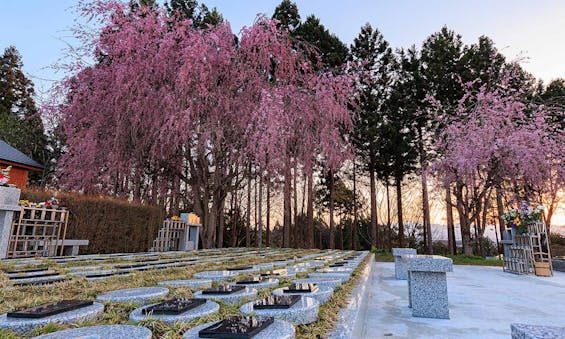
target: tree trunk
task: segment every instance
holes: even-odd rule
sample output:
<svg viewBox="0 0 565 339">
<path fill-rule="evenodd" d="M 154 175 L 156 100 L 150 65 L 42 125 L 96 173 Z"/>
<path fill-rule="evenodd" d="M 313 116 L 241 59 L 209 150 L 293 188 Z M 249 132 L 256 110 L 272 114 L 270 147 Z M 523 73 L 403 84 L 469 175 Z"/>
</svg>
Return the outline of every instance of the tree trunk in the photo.
<svg viewBox="0 0 565 339">
<path fill-rule="evenodd" d="M 257 242 L 259 223 L 259 216 L 260 212 L 258 206 L 258 188 L 257 177 L 255 177 L 254 190 L 254 223 L 255 225 L 253 235 L 253 239 L 252 243 L 256 244 Z"/>
<path fill-rule="evenodd" d="M 249 165 L 249 168 L 247 184 L 247 205 L 246 218 L 247 216 L 246 224 L 245 237 L 245 241 L 246 247 L 250 247 L 251 239 L 250 240 L 251 218 L 251 169 L 251 165 Z"/>
<path fill-rule="evenodd" d="M 387 209 L 387 237 L 386 241 L 387 243 L 387 247 L 389 251 L 392 251 L 392 233 L 391 216 L 390 195 L 390 189 L 389 178 L 387 178 L 386 181 L 386 189 Z"/>
<path fill-rule="evenodd" d="M 335 231 L 334 208 L 334 175 L 332 170 L 330 170 L 329 173 L 329 215 L 330 220 L 329 241 L 329 245 L 330 249 L 335 249 Z"/>
<path fill-rule="evenodd" d="M 426 172 L 425 170 L 426 166 L 424 145 L 423 136 L 423 132 L 421 128 L 419 131 L 419 142 L 418 146 L 419 148 L 421 173 L 422 195 L 423 220 L 424 228 L 424 234 L 426 235 L 426 239 L 425 245 L 426 249 L 426 253 L 433 254 L 432 239 L 431 223 L 429 202 L 427 182 Z"/>
<path fill-rule="evenodd" d="M 294 248 L 298 248 L 302 247 L 301 242 L 301 228 L 298 222 L 298 199 L 297 194 L 298 190 L 297 181 L 297 159 L 295 159 L 293 169 L 293 203 L 294 207 L 293 212 L 294 236 Z"/>
<path fill-rule="evenodd" d="M 237 191 L 233 191 L 232 194 L 232 219 L 231 240 L 231 247 L 236 247 L 237 245 L 237 222 L 238 222 L 237 218 L 239 211 L 239 209 L 237 209 Z"/>
<path fill-rule="evenodd" d="M 266 193 L 267 197 L 266 202 L 267 206 L 266 207 L 266 246 L 270 248 L 270 188 L 271 184 L 270 179 L 271 178 L 267 177 L 267 184 Z"/>
<path fill-rule="evenodd" d="M 225 200 L 222 200 L 222 202 L 220 205 L 218 213 L 218 223 L 217 244 L 217 248 L 223 248 L 223 242 L 224 224 L 225 220 L 224 211 Z"/>
<path fill-rule="evenodd" d="M 376 184 L 375 174 L 373 170 L 369 170 L 370 178 L 370 199 L 371 227 L 370 231 L 371 235 L 371 244 L 373 248 L 377 248 L 377 219 Z"/>
<path fill-rule="evenodd" d="M 262 184 L 263 180 L 261 175 L 259 178 L 259 182 L 258 207 L 258 222 L 257 243 L 257 247 L 260 248 L 262 247 L 262 197 L 263 189 Z"/>
<path fill-rule="evenodd" d="M 458 182 L 456 189 L 456 205 L 460 220 L 461 236 L 462 240 L 463 252 L 464 254 L 469 256 L 473 255 L 473 250 L 471 245 L 470 230 L 470 222 L 467 211 L 466 212 L 463 197 L 463 189 L 462 185 Z"/>
<path fill-rule="evenodd" d="M 456 254 L 457 250 L 455 237 L 455 233 L 453 215 L 453 208 L 451 196 L 451 191 L 448 185 L 445 190 L 446 197 L 446 212 L 447 224 L 448 246 L 450 254 Z"/>
<path fill-rule="evenodd" d="M 314 233 L 313 210 L 314 210 L 313 205 L 313 197 L 314 193 L 313 186 L 313 169 L 311 169 L 308 174 L 307 183 L 308 196 L 307 207 L 307 231 L 308 235 L 307 239 L 308 243 L 307 248 L 315 248 Z"/>
<path fill-rule="evenodd" d="M 397 203 L 398 225 L 399 245 L 400 248 L 404 247 L 404 228 L 403 219 L 402 196 L 402 185 L 401 178 L 396 177 L 398 178 L 395 178 L 396 189 Z"/>
<path fill-rule="evenodd" d="M 357 200 L 356 177 L 356 164 L 354 161 L 353 166 L 353 196 L 354 200 L 353 213 L 353 224 L 351 228 L 352 239 L 353 245 L 352 245 L 354 250 L 358 250 L 358 221 Z"/>
<path fill-rule="evenodd" d="M 283 198 L 283 207 L 284 211 L 283 220 L 283 248 L 290 247 L 290 241 L 291 213 L 291 170 L 290 159 L 288 156 L 285 162 L 284 175 Z"/>
</svg>

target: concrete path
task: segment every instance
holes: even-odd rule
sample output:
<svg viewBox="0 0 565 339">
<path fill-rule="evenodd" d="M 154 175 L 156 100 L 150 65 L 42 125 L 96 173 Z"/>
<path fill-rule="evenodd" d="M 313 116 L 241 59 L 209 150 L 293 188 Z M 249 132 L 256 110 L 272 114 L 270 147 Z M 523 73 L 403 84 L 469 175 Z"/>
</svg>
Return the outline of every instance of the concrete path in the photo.
<svg viewBox="0 0 565 339">
<path fill-rule="evenodd" d="M 510 324 L 515 322 L 542 325 L 565 326 L 565 273 L 555 272 L 554 277 L 546 278 L 531 276 L 519 276 L 503 272 L 501 267 L 467 266 L 454 266 L 454 272 L 448 274 L 448 288 L 451 319 L 446 320 L 419 318 L 412 317 L 408 304 L 407 282 L 394 279 L 394 263 L 372 263 L 365 271 L 360 283 L 353 292 L 349 305 L 340 312 L 340 320 L 335 331 L 330 334 L 331 338 L 482 338 L 510 338 Z"/>
</svg>

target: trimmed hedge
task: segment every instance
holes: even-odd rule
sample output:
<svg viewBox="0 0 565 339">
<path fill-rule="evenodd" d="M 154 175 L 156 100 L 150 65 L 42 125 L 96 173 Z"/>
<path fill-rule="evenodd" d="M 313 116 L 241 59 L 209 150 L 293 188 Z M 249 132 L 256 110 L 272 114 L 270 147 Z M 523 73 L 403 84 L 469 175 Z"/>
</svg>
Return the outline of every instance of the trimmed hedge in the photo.
<svg viewBox="0 0 565 339">
<path fill-rule="evenodd" d="M 89 239 L 89 244 L 86 248 L 81 246 L 81 253 L 99 253 L 138 252 L 147 251 L 151 246 L 165 217 L 165 211 L 158 206 L 134 203 L 128 201 L 106 196 L 94 196 L 63 192 L 57 192 L 56 196 L 60 205 L 69 208 L 69 220 L 67 230 L 66 239 Z M 21 199 L 37 202 L 47 201 L 53 196 L 55 192 L 30 189 L 22 190 Z"/>
</svg>

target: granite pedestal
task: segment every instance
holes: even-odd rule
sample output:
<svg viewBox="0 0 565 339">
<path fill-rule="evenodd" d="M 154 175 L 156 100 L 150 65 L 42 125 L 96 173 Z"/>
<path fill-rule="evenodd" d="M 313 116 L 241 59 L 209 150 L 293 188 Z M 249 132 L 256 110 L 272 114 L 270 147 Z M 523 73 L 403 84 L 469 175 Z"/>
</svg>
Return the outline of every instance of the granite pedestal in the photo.
<svg viewBox="0 0 565 339">
<path fill-rule="evenodd" d="M 240 309 L 241 312 L 246 315 L 254 315 L 258 317 L 272 317 L 298 324 L 308 324 L 317 320 L 320 303 L 315 299 L 307 297 L 303 297 L 298 302 L 289 308 L 285 309 L 253 309 L 254 302 L 250 302 L 243 305 Z"/>
<path fill-rule="evenodd" d="M 326 286 L 330 287 L 334 289 L 342 285 L 342 283 L 341 279 L 337 278 L 307 278 L 303 279 L 299 279 L 293 280 L 293 283 L 308 284 L 316 284 L 319 286 Z"/>
<path fill-rule="evenodd" d="M 112 291 L 101 295 L 96 298 L 98 301 L 107 302 L 118 302 L 125 303 L 144 304 L 148 304 L 152 300 L 165 297 L 168 295 L 169 289 L 162 287 L 143 287 L 139 288 L 124 289 Z"/>
<path fill-rule="evenodd" d="M 396 279 L 407 280 L 408 278 L 407 264 L 402 258 L 403 255 L 416 255 L 417 253 L 416 249 L 408 248 L 393 248 L 392 253 L 394 258 L 395 266 L 395 275 Z"/>
<path fill-rule="evenodd" d="M 35 328 L 44 326 L 49 323 L 70 324 L 90 320 L 95 318 L 102 314 L 104 310 L 104 305 L 99 303 L 93 303 L 92 305 L 42 318 L 17 318 L 7 317 L 7 314 L 0 315 L 0 328 L 7 329 L 20 333 L 27 332 Z"/>
<path fill-rule="evenodd" d="M 253 337 L 253 339 L 295 339 L 295 330 L 294 326 L 290 323 L 279 319 L 275 319 L 273 323 Z M 201 338 L 198 334 L 200 330 L 204 329 L 216 323 L 217 322 L 211 322 L 195 327 L 189 330 L 183 335 L 183 339 L 197 339 Z"/>
<path fill-rule="evenodd" d="M 246 287 L 258 289 L 258 290 L 278 286 L 279 282 L 279 280 L 277 279 L 271 278 L 267 278 L 262 281 L 257 283 L 233 283 L 230 285 L 235 286 L 246 286 Z"/>
<path fill-rule="evenodd" d="M 285 293 L 284 290 L 286 288 L 279 288 L 274 290 L 273 293 L 275 295 L 298 295 L 304 297 L 308 297 L 316 299 L 320 304 L 324 304 L 332 296 L 333 292 L 333 288 L 326 286 L 319 286 L 317 291 L 313 292 L 305 292 L 307 293 L 297 292 Z"/>
<path fill-rule="evenodd" d="M 511 324 L 511 338 L 514 339 L 561 339 L 565 338 L 565 327 L 544 326 L 523 324 Z"/>
<path fill-rule="evenodd" d="M 131 312 L 129 317 L 131 321 L 137 322 L 152 319 L 161 321 L 168 324 L 173 324 L 177 322 L 189 322 L 194 319 L 212 314 L 218 312 L 220 308 L 218 303 L 212 301 L 208 301 L 205 303 L 195 308 L 182 313 L 173 315 L 169 314 L 143 314 L 143 309 L 155 305 L 153 304 L 145 306 L 138 308 Z"/>
<path fill-rule="evenodd" d="M 256 297 L 257 293 L 256 289 L 247 287 L 240 291 L 234 293 L 228 294 L 203 294 L 201 290 L 193 294 L 195 298 L 200 298 L 216 300 L 228 303 L 238 303 L 245 299 L 252 298 Z"/>
<path fill-rule="evenodd" d="M 176 287 L 188 287 L 192 289 L 202 289 L 211 287 L 212 284 L 212 280 L 208 279 L 193 279 L 189 280 L 180 280 L 162 281 L 157 284 L 163 286 Z"/>
<path fill-rule="evenodd" d="M 35 339 L 106 339 L 110 338 L 115 339 L 152 339 L 152 332 L 146 327 L 130 325 L 102 325 L 100 326 L 92 326 L 59 331 L 32 338 Z"/>
<path fill-rule="evenodd" d="M 199 279 L 207 279 L 215 281 L 222 281 L 227 280 L 238 275 L 238 272 L 234 271 L 227 271 L 223 270 L 225 271 L 204 271 L 198 272 L 193 274 L 193 277 Z"/>
<path fill-rule="evenodd" d="M 446 257 L 430 255 L 404 255 L 403 259 L 407 261 L 408 277 L 409 305 L 412 309 L 412 316 L 417 317 L 445 319 L 449 319 L 448 297 L 446 272 L 452 272 L 452 260 Z"/>
</svg>

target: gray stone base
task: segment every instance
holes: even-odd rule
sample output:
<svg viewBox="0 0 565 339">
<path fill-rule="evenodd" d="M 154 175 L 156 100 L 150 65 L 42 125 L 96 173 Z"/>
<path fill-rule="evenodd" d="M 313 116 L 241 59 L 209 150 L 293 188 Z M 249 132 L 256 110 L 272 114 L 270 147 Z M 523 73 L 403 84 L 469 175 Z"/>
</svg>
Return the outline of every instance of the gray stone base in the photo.
<svg viewBox="0 0 565 339">
<path fill-rule="evenodd" d="M 104 305 L 99 303 L 93 303 L 95 304 L 83 308 L 54 315 L 43 318 L 36 319 L 16 318 L 10 318 L 5 314 L 0 315 L 0 328 L 7 329 L 20 333 L 23 333 L 48 324 L 51 323 L 69 324 L 93 319 L 104 312 Z"/>
<path fill-rule="evenodd" d="M 148 328 L 140 326 L 128 325 L 103 325 L 99 326 L 94 326 L 72 329 L 60 331 L 36 337 L 33 339 L 106 339 L 110 338 L 115 339 L 151 339 L 152 333 Z"/>
<path fill-rule="evenodd" d="M 314 272 L 316 273 L 311 273 L 307 276 L 310 278 L 319 279 L 317 278 L 328 279 L 340 279 L 343 283 L 349 280 L 350 276 L 350 274 L 344 273 L 328 273 Z"/>
<path fill-rule="evenodd" d="M 565 338 L 565 327 L 544 326 L 523 324 L 511 324 L 511 335 L 512 339 L 561 339 Z"/>
<path fill-rule="evenodd" d="M 193 277 L 199 279 L 205 279 L 215 281 L 222 281 L 227 280 L 233 277 L 237 276 L 237 273 L 228 271 L 202 271 L 193 274 Z"/>
<path fill-rule="evenodd" d="M 298 283 L 305 284 L 303 283 L 312 284 L 316 284 L 319 286 L 326 286 L 330 287 L 334 289 L 342 285 L 341 279 L 337 278 L 326 278 L 328 279 L 320 278 L 306 278 L 304 279 L 298 279 L 293 281 L 293 283 Z"/>
<path fill-rule="evenodd" d="M 249 284 L 238 284 L 234 283 L 230 285 L 235 286 L 245 286 L 250 288 L 254 288 L 259 290 L 262 289 L 274 287 L 278 286 L 279 282 L 279 280 L 278 279 L 270 278 L 259 283 Z"/>
<path fill-rule="evenodd" d="M 256 297 L 257 293 L 257 290 L 253 288 L 246 288 L 239 292 L 231 294 L 216 294 L 212 295 L 208 294 L 202 294 L 202 291 L 199 291 L 193 294 L 195 298 L 200 298 L 216 300 L 228 303 L 239 303 L 245 299 L 252 298 Z"/>
<path fill-rule="evenodd" d="M 273 323 L 265 329 L 252 338 L 255 339 L 295 339 L 295 330 L 294 326 L 290 323 L 282 320 L 275 319 Z M 198 332 L 203 329 L 212 325 L 217 322 L 210 322 L 205 324 L 192 328 L 183 335 L 183 339 L 199 339 Z"/>
<path fill-rule="evenodd" d="M 309 293 L 284 293 L 284 288 L 280 288 L 273 291 L 274 296 L 275 295 L 299 295 L 303 297 L 310 297 L 316 299 L 320 304 L 324 304 L 333 294 L 333 288 L 332 288 L 328 286 L 317 286 L 319 287 L 318 291 Z"/>
<path fill-rule="evenodd" d="M 427 272 L 409 271 L 409 291 L 410 307 L 412 307 L 412 316 L 419 317 L 445 319 L 449 319 L 448 298 L 446 272 Z"/>
<path fill-rule="evenodd" d="M 190 280 L 180 280 L 162 281 L 157 284 L 161 286 L 178 287 L 184 287 L 184 286 L 188 287 L 192 289 L 203 289 L 211 287 L 212 283 L 212 280 L 208 279 L 194 279 Z"/>
<path fill-rule="evenodd" d="M 288 309 L 261 309 L 257 310 L 253 309 L 254 302 L 250 302 L 243 305 L 240 309 L 241 312 L 247 315 L 254 315 L 260 317 L 271 317 L 299 324 L 308 324 L 317 320 L 320 303 L 315 299 L 307 297 L 302 297 L 301 300 Z"/>
<path fill-rule="evenodd" d="M 130 313 L 130 320 L 137 322 L 144 320 L 151 319 L 156 319 L 168 324 L 173 324 L 177 322 L 189 322 L 194 319 L 212 314 L 218 312 L 220 308 L 218 304 L 212 301 L 207 301 L 206 303 L 198 307 L 178 315 L 161 315 L 163 314 L 155 315 L 143 314 L 141 310 L 156 304 L 149 305 L 142 307 L 136 309 Z"/>
<path fill-rule="evenodd" d="M 107 302 L 119 302 L 123 303 L 146 304 L 155 299 L 162 298 L 167 296 L 169 291 L 167 288 L 161 287 L 142 287 L 140 288 L 136 288 L 126 289 L 111 291 L 101 295 L 96 298 L 98 301 Z"/>
</svg>

